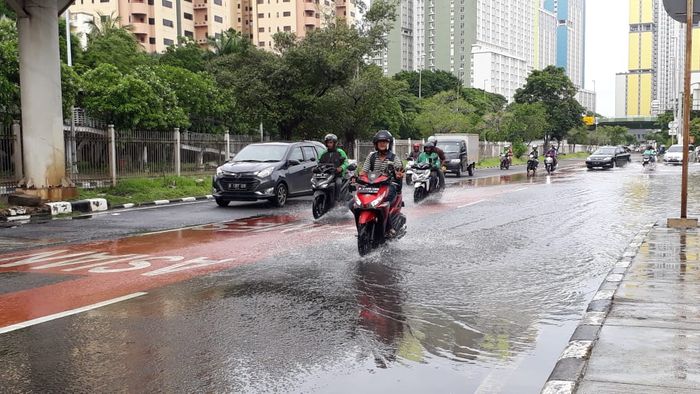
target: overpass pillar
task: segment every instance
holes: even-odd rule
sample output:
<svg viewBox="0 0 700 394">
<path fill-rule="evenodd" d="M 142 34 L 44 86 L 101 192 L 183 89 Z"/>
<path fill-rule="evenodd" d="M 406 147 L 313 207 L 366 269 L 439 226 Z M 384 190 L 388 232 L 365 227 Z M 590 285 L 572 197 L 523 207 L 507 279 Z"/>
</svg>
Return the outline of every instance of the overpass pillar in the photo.
<svg viewBox="0 0 700 394">
<path fill-rule="evenodd" d="M 66 177 L 65 150 L 63 130 L 61 79 L 58 34 L 58 16 L 68 5 L 71 1 L 61 0 L 11 0 L 7 2 L 17 11 L 19 40 L 19 62 L 21 97 L 24 168 L 24 178 L 19 192 L 38 196 L 45 200 L 55 200 L 70 197 L 75 194 L 75 189 Z"/>
</svg>

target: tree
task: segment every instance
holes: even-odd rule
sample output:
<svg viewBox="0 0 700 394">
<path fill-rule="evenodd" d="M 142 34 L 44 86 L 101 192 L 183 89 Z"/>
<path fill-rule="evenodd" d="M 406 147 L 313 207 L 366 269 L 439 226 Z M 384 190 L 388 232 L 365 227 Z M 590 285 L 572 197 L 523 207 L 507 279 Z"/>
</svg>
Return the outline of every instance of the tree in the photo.
<svg viewBox="0 0 700 394">
<path fill-rule="evenodd" d="M 231 28 L 225 31 L 213 38 L 209 37 L 209 48 L 210 46 L 212 56 L 220 56 L 234 54 L 240 54 L 245 52 L 251 48 L 251 44 L 249 39 L 243 37 L 241 33 Z"/>
<path fill-rule="evenodd" d="M 419 77 L 419 72 L 415 71 L 402 71 L 394 75 L 394 79 L 408 83 L 409 87 L 409 91 L 417 97 L 419 96 L 419 86 L 422 87 L 421 94 L 423 98 L 429 98 L 438 93 L 451 90 L 455 90 L 461 88 L 462 83 L 458 78 L 449 72 L 440 70 L 434 71 L 424 69 Z"/>
<path fill-rule="evenodd" d="M 669 129 L 668 124 L 674 120 L 675 118 L 673 111 L 667 111 L 657 116 L 657 122 L 656 120 L 655 125 L 662 131 L 668 131 Z"/>
<path fill-rule="evenodd" d="M 116 66 L 108 64 L 102 64 L 82 75 L 84 89 L 83 106 L 91 115 L 112 123 L 119 129 L 128 130 L 170 130 L 174 127 L 186 128 L 190 125 L 185 112 L 177 104 L 177 98 L 168 84 L 161 81 L 153 71 L 145 67 L 139 67 L 131 73 L 122 73 Z"/>
<path fill-rule="evenodd" d="M 111 33 L 119 31 L 126 31 L 130 32 L 133 31 L 133 25 L 127 24 L 122 26 L 122 20 L 121 16 L 114 16 L 114 14 L 106 15 L 100 12 L 97 12 L 98 18 L 94 18 L 88 22 L 90 30 L 88 34 L 88 38 L 91 39 L 96 37 L 109 35 Z"/>
<path fill-rule="evenodd" d="M 0 122 L 7 122 L 11 121 L 13 116 L 19 113 L 20 100 L 19 91 L 19 75 L 18 44 L 17 33 L 15 23 L 7 19 L 0 19 Z"/>
<path fill-rule="evenodd" d="M 590 143 L 590 132 L 584 127 L 578 127 L 573 129 L 568 133 L 567 138 L 568 142 L 574 145 L 586 145 Z"/>
<path fill-rule="evenodd" d="M 547 111 L 542 103 L 527 104 L 513 103 L 508 108 L 507 112 L 511 114 L 506 126 L 506 139 L 515 142 L 526 142 L 529 144 L 534 140 L 544 137 L 545 132 L 551 128 L 548 117 Z"/>
<path fill-rule="evenodd" d="M 69 119 L 71 116 L 71 109 L 75 106 L 78 93 L 81 85 L 80 82 L 80 78 L 74 69 L 68 66 L 64 63 L 61 63 L 61 77 L 62 99 L 62 109 L 64 118 Z"/>
<path fill-rule="evenodd" d="M 529 75 L 525 86 L 517 90 L 514 98 L 516 103 L 542 103 L 548 111 L 550 127 L 548 131 L 549 137 L 555 139 L 560 142 L 570 130 L 582 124 L 581 116 L 585 110 L 575 98 L 577 90 L 566 74 L 564 69 L 553 66 L 549 66 L 542 70 L 535 70 Z"/>
<path fill-rule="evenodd" d="M 8 6 L 4 0 L 0 0 L 0 20 L 4 17 L 14 20 L 16 19 L 16 15 L 14 11 Z"/>
<path fill-rule="evenodd" d="M 423 101 L 420 105 L 420 111 L 415 120 L 416 126 L 423 136 L 428 136 L 440 133 L 466 133 L 473 123 L 469 117 L 474 114 L 474 107 L 468 103 L 455 91 L 450 92 L 441 92 L 430 98 Z"/>
<path fill-rule="evenodd" d="M 507 103 L 507 99 L 502 95 L 485 91 L 480 89 L 472 88 L 462 88 L 460 91 L 464 99 L 469 103 L 475 107 L 477 113 L 482 116 L 490 112 L 497 112 L 503 110 Z"/>
<path fill-rule="evenodd" d="M 159 61 L 160 64 L 186 69 L 193 72 L 200 72 L 204 71 L 206 66 L 205 57 L 208 53 L 197 44 L 192 39 L 184 37 L 179 37 L 177 45 L 172 45 L 167 47 L 165 52 L 160 56 Z"/>
<path fill-rule="evenodd" d="M 126 73 L 141 65 L 153 63 L 131 32 L 123 29 L 109 28 L 103 24 L 102 29 L 99 34 L 93 33 L 89 34 L 88 44 L 80 63 L 88 69 L 93 69 L 102 64 L 110 64 L 116 66 L 121 72 Z"/>
<path fill-rule="evenodd" d="M 480 136 L 482 140 L 492 140 L 490 141 L 498 140 L 503 141 L 509 139 L 510 130 L 514 121 L 512 113 L 505 111 L 498 111 L 485 114 L 481 119 L 477 129 L 480 131 Z"/>
<path fill-rule="evenodd" d="M 197 132 L 208 132 L 223 131 L 227 126 L 226 110 L 221 93 L 217 87 L 211 75 L 204 73 L 195 73 L 183 68 L 162 65 L 154 68 L 155 74 L 177 97 L 178 106 L 183 109 L 191 125 L 190 130 Z"/>
</svg>

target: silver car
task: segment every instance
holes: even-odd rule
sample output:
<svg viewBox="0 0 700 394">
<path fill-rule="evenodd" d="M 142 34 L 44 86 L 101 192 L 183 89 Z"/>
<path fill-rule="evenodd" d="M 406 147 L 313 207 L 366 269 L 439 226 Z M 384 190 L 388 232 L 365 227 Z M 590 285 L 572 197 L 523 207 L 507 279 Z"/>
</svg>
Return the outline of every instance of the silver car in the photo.
<svg viewBox="0 0 700 394">
<path fill-rule="evenodd" d="M 664 164 L 669 165 L 681 165 L 683 162 L 683 145 L 677 144 L 669 147 L 664 156 L 663 160 Z M 697 155 L 694 146 L 690 145 L 688 154 L 689 156 L 689 162 L 693 163 L 697 161 Z"/>
</svg>

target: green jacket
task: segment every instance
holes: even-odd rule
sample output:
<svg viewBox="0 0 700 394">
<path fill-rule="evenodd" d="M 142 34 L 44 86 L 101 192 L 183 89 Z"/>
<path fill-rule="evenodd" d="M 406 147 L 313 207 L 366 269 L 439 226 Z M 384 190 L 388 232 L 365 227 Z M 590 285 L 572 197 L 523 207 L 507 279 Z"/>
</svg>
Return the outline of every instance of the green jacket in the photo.
<svg viewBox="0 0 700 394">
<path fill-rule="evenodd" d="M 431 163 L 432 160 L 432 166 L 436 169 L 440 169 L 440 160 L 438 154 L 434 152 L 430 154 L 426 153 L 427 152 L 422 152 L 418 158 L 418 163 Z"/>
<path fill-rule="evenodd" d="M 349 165 L 347 154 L 341 148 L 336 148 L 334 152 L 330 152 L 327 150 L 323 151 L 319 158 L 319 164 L 332 164 L 336 167 L 342 167 L 342 175 L 345 176 L 347 172 L 347 168 Z"/>
</svg>

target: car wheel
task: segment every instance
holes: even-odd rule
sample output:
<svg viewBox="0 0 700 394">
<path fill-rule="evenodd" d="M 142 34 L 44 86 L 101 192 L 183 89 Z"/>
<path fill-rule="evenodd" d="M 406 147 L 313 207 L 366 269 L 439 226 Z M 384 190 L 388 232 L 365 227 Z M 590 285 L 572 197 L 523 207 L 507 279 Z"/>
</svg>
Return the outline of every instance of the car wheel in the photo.
<svg viewBox="0 0 700 394">
<path fill-rule="evenodd" d="M 588 171 L 589 170 L 593 170 L 593 167 L 591 166 L 587 166 Z"/>
<path fill-rule="evenodd" d="M 215 200 L 216 204 L 220 207 L 226 207 L 229 205 L 229 201 L 218 198 L 215 198 Z"/>
<path fill-rule="evenodd" d="M 468 173 L 468 174 L 471 178 L 474 174 L 474 167 L 470 164 L 467 169 Z"/>
<path fill-rule="evenodd" d="M 462 166 L 458 167 L 455 173 L 456 177 L 459 178 L 461 177 L 461 173 L 462 169 L 461 167 Z"/>
<path fill-rule="evenodd" d="M 280 183 L 275 187 L 274 194 L 275 196 L 270 200 L 274 206 L 278 207 L 282 207 L 286 204 L 288 196 L 288 189 L 285 183 Z"/>
</svg>

